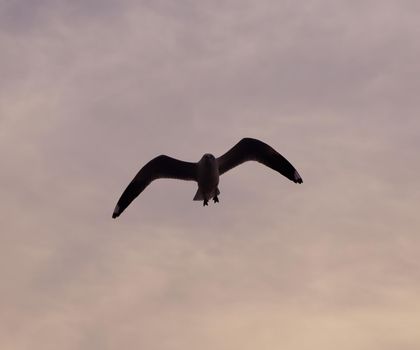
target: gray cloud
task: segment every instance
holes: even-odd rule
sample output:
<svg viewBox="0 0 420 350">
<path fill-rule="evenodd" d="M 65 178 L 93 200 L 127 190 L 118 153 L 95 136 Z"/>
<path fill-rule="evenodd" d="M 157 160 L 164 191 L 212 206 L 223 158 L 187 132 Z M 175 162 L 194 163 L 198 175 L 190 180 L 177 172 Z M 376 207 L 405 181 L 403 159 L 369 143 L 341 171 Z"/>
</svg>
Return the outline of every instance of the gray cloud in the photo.
<svg viewBox="0 0 420 350">
<path fill-rule="evenodd" d="M 419 250 L 417 205 L 420 193 L 415 181 L 418 170 L 418 36 L 416 32 L 419 7 L 414 1 L 314 2 L 185 2 L 145 1 L 13 2 L 1 6 L 0 156 L 2 160 L 2 224 L 1 272 L 5 282 L 1 289 L 1 347 L 12 349 L 75 349 L 154 348 L 246 349 L 283 347 L 293 349 L 414 348 L 420 344 L 418 332 Z M 274 146 L 298 167 L 306 183 L 296 187 L 261 166 L 248 163 L 222 177 L 220 205 L 204 209 L 191 200 L 195 191 L 194 184 L 163 181 L 153 183 L 116 223 L 110 217 L 115 202 L 126 184 L 146 161 L 160 153 L 195 161 L 205 152 L 222 153 L 244 136 L 260 137 Z"/>
</svg>

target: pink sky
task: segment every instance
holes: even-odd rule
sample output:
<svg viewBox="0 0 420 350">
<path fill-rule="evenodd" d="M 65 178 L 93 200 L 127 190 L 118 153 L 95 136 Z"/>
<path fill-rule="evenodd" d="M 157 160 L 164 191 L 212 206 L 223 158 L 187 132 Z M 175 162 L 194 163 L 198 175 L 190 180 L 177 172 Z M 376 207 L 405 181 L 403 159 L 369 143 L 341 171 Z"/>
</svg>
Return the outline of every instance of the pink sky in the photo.
<svg viewBox="0 0 420 350">
<path fill-rule="evenodd" d="M 420 348 L 420 189 L 418 184 L 420 139 L 420 31 L 420 4 L 416 1 L 199 1 L 36 1 L 8 1 L 0 5 L 0 178 L 2 183 L 0 269 L 3 282 L 0 288 L 0 348 L 11 350 L 197 349 L 380 350 L 412 350 Z M 296 166 L 305 181 L 300 187 L 261 165 L 248 163 L 221 177 L 219 204 L 204 208 L 192 199 L 197 187 L 192 183 L 161 180 L 152 184 L 116 221 L 110 218 L 119 195 L 140 167 L 156 155 L 163 154 L 195 162 L 207 151 L 219 156 L 244 136 L 257 137 L 273 146 Z"/>
</svg>

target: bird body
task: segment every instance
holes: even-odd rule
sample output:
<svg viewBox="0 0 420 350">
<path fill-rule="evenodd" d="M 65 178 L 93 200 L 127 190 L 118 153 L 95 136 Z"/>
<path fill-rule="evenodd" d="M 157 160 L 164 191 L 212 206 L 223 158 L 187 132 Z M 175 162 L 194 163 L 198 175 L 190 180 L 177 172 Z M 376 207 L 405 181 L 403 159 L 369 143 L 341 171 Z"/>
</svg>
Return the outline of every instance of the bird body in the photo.
<svg viewBox="0 0 420 350">
<path fill-rule="evenodd" d="M 197 163 L 178 160 L 165 155 L 161 155 L 153 159 L 143 166 L 124 191 L 117 203 L 112 216 L 114 218 L 118 217 L 135 198 L 153 181 L 160 178 L 170 178 L 197 182 L 198 188 L 193 200 L 203 201 L 203 206 L 208 205 L 208 200 L 213 199 L 215 203 L 219 202 L 218 197 L 220 191 L 218 187 L 220 174 L 221 175 L 244 162 L 253 160 L 263 164 L 280 173 L 295 183 L 302 183 L 303 181 L 296 169 L 291 165 L 289 161 L 271 147 L 265 143 L 256 139 L 248 138 L 244 138 L 227 152 L 218 158 L 214 157 L 212 154 L 206 153 Z"/>
<path fill-rule="evenodd" d="M 203 200 L 203 205 L 207 205 L 209 199 L 214 198 L 216 202 L 218 201 L 217 196 L 220 192 L 218 188 L 219 180 L 219 171 L 217 159 L 211 154 L 207 153 L 200 160 L 197 164 L 197 179 L 198 187 L 197 192 L 193 199 L 198 201 Z"/>
</svg>

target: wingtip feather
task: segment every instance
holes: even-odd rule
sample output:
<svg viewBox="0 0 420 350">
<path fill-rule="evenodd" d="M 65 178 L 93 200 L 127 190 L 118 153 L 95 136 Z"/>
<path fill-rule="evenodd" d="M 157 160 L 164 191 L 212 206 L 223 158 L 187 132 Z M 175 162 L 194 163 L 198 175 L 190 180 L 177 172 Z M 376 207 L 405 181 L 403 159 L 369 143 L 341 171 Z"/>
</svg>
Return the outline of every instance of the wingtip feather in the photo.
<svg viewBox="0 0 420 350">
<path fill-rule="evenodd" d="M 297 171 L 295 169 L 294 176 L 294 181 L 295 183 L 299 183 L 299 184 L 303 183 L 303 180 Z"/>
<path fill-rule="evenodd" d="M 117 204 L 112 215 L 112 216 L 113 219 L 117 218 L 120 214 L 119 209 L 120 209 L 118 205 Z"/>
</svg>

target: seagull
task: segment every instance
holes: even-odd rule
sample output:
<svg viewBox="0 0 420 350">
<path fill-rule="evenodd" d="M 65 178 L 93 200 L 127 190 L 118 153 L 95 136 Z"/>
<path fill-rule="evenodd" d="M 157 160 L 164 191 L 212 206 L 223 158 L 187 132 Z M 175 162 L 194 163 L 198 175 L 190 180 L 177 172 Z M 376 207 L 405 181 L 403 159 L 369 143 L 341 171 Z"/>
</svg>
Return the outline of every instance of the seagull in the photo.
<svg viewBox="0 0 420 350">
<path fill-rule="evenodd" d="M 253 160 L 263 164 L 283 175 L 293 182 L 301 184 L 303 180 L 297 171 L 288 160 L 267 144 L 259 140 L 251 138 L 244 138 L 223 155 L 217 158 L 213 155 L 208 153 L 204 154 L 198 162 L 189 162 L 183 161 L 164 155 L 160 155 L 148 162 L 137 174 L 129 184 L 119 199 L 112 215 L 112 218 L 117 218 L 130 204 L 152 181 L 162 178 L 169 178 L 190 181 L 196 181 L 198 184 L 198 188 L 193 200 L 198 201 L 203 201 L 203 206 L 207 206 L 210 199 L 217 203 L 219 202 L 218 196 L 220 192 L 218 188 L 220 174 L 221 175 L 244 162 Z"/>
</svg>

